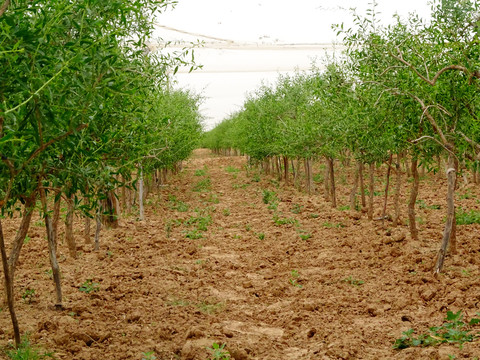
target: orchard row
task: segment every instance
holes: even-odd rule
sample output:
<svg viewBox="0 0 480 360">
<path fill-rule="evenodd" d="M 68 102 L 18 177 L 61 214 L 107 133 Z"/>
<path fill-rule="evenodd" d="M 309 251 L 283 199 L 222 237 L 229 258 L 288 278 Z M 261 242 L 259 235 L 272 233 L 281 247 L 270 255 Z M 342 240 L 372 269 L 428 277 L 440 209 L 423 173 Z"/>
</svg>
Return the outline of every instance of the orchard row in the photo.
<svg viewBox="0 0 480 360">
<path fill-rule="evenodd" d="M 7 295 L 17 346 L 20 339 L 13 303 L 13 284 L 15 268 L 34 210 L 39 207 L 45 221 L 50 258 L 56 289 L 56 306 L 62 308 L 62 295 L 56 251 L 57 245 L 56 236 L 61 198 L 68 203 L 66 236 L 71 256 L 76 256 L 76 248 L 71 231 L 73 211 L 81 212 L 87 217 L 113 215 L 113 190 L 123 187 L 135 188 L 161 170 L 171 169 L 188 156 L 196 146 L 201 133 L 201 121 L 198 96 L 182 90 L 170 90 L 171 77 L 181 65 L 195 67 L 190 48 L 177 52 L 149 52 L 147 41 L 153 34 L 155 18 L 173 3 L 153 0 L 72 1 L 7 0 L 0 3 L 0 203 L 2 216 L 23 214 L 16 237 L 5 242 L 0 222 L 0 242 Z M 12 245 L 8 255 L 5 243 Z"/>
<path fill-rule="evenodd" d="M 363 170 L 365 165 L 369 167 L 370 193 L 373 197 L 373 171 L 376 164 L 387 163 L 389 175 L 395 160 L 398 183 L 401 179 L 400 165 L 408 162 L 408 168 L 413 178 L 408 210 L 410 231 L 413 239 L 418 236 L 415 221 L 415 204 L 419 185 L 418 164 L 443 172 L 441 164 L 445 162 L 448 182 L 446 223 L 434 273 L 441 271 L 448 246 L 455 252 L 455 212 L 454 195 L 458 175 L 472 170 L 476 179 L 480 156 L 480 52 L 479 1 L 442 0 L 433 2 L 431 19 L 426 22 L 413 13 L 406 19 L 395 17 L 393 25 L 383 27 L 379 24 L 375 6 L 363 17 L 354 13 L 354 28 L 345 29 L 343 25 L 337 25 L 338 35 L 342 35 L 346 50 L 340 57 L 328 59 L 323 67 L 313 67 L 310 72 L 281 76 L 273 86 L 263 85 L 246 100 L 241 111 L 233 114 L 205 136 L 204 145 L 218 152 L 235 148 L 259 163 L 268 171 L 273 168 L 288 182 L 289 173 L 298 174 L 298 167 L 291 159 L 304 164 L 308 191 L 312 188 L 311 160 L 325 158 L 328 170 L 325 179 L 326 194 L 336 207 L 334 168 L 335 159 L 343 161 L 353 159 L 357 162 L 357 170 L 351 196 L 351 209 L 355 208 L 355 197 L 359 180 L 363 196 Z M 373 199 L 370 197 L 368 214 L 371 220 Z M 362 206 L 366 202 L 362 195 Z"/>
</svg>

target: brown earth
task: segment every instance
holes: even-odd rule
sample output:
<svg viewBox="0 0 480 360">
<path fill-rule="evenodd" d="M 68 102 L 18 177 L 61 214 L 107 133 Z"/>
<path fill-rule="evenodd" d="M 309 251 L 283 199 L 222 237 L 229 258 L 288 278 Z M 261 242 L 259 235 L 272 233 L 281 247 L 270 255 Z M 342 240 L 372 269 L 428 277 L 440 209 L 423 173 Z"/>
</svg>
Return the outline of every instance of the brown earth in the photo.
<svg viewBox="0 0 480 360">
<path fill-rule="evenodd" d="M 339 169 L 337 173 L 339 209 L 332 209 L 321 193 L 310 196 L 273 179 L 246 172 L 244 157 L 215 157 L 200 149 L 187 164 L 182 173 L 171 180 L 170 184 L 148 198 L 146 221 L 137 221 L 134 216 L 123 219 L 120 228 L 103 231 L 99 253 L 82 244 L 77 261 L 69 258 L 65 243 L 59 244 L 65 310 L 57 311 L 52 306 L 55 300 L 43 224 L 37 219 L 32 224 L 16 275 L 15 284 L 17 311 L 22 332 L 28 332 L 32 343 L 54 352 L 57 359 L 141 359 L 150 351 L 159 359 L 209 359 L 213 343 L 224 344 L 234 359 L 290 360 L 311 359 L 449 359 L 450 354 L 459 359 L 472 359 L 480 355 L 480 339 L 460 346 L 446 344 L 436 347 L 393 350 L 391 344 L 407 330 L 414 327 L 418 334 L 428 332 L 428 327 L 441 325 L 448 311 L 462 310 L 468 320 L 480 310 L 480 225 L 458 226 L 458 255 L 447 257 L 444 273 L 435 279 L 431 271 L 440 241 L 445 213 L 445 182 L 432 175 L 422 181 L 419 198 L 420 241 L 411 241 L 406 222 L 397 228 L 368 221 L 365 214 L 339 210 L 348 202 L 351 175 Z M 480 190 L 472 184 L 457 191 L 458 204 L 466 209 L 479 209 Z M 0 347 L 6 347 L 13 337 L 7 307 L 3 305 L 0 314 Z M 278 199 L 277 224 L 273 221 L 275 211 L 262 201 L 264 189 L 275 192 Z M 78 290 L 88 278 L 98 285 L 98 291 L 84 292 Z M 8 240 L 14 235 L 16 220 L 3 220 Z M 405 182 L 402 202 L 405 215 L 409 183 Z M 376 191 L 384 188 L 384 177 L 378 177 Z M 380 210 L 383 197 L 375 196 L 376 208 Z M 81 242 L 81 223 L 77 227 L 77 242 Z"/>
</svg>

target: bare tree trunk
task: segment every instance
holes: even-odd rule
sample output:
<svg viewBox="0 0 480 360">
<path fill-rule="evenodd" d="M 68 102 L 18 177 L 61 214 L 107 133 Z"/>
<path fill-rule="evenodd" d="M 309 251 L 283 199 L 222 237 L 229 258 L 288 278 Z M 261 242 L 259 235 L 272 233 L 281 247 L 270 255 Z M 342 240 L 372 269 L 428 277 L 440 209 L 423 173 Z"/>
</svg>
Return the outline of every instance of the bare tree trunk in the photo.
<svg viewBox="0 0 480 360">
<path fill-rule="evenodd" d="M 447 196 L 447 217 L 440 249 L 437 257 L 437 261 L 434 269 L 434 273 L 437 274 L 442 270 L 447 250 L 456 226 L 454 198 L 458 165 L 454 156 L 450 152 L 448 159 L 447 179 L 448 183 Z M 456 243 L 452 245 L 456 250 Z"/>
<path fill-rule="evenodd" d="M 291 161 L 291 165 L 293 173 L 293 181 L 295 187 L 297 183 L 297 172 L 295 166 L 294 160 L 292 159 Z"/>
<path fill-rule="evenodd" d="M 333 209 L 337 207 L 336 198 L 335 178 L 334 173 L 334 159 L 330 157 L 327 158 L 327 163 L 329 168 L 330 186 L 330 197 Z"/>
<path fill-rule="evenodd" d="M 305 158 L 304 161 L 305 168 L 306 180 L 307 190 L 310 195 L 314 190 L 313 179 L 313 175 L 311 167 L 311 159 L 307 158 Z"/>
<path fill-rule="evenodd" d="M 52 227 L 55 250 L 57 253 L 58 237 L 58 226 L 60 218 L 61 202 L 62 200 L 61 191 L 55 191 L 54 205 L 53 209 L 52 222 Z"/>
<path fill-rule="evenodd" d="M 330 169 L 329 162 L 327 157 L 325 157 L 325 161 L 324 180 L 324 195 L 325 201 L 330 201 L 331 198 L 330 197 L 331 192 L 330 189 Z"/>
<path fill-rule="evenodd" d="M 289 180 L 289 163 L 288 158 L 287 156 L 283 156 L 284 174 L 285 184 L 287 184 L 288 186 Z"/>
<path fill-rule="evenodd" d="M 14 279 L 14 275 L 16 267 L 26 235 L 27 235 L 33 213 L 33 208 L 35 204 L 35 197 L 27 199 L 24 209 L 21 223 L 15 237 L 10 254 L 8 260 L 9 272 L 12 279 L 12 284 Z"/>
<path fill-rule="evenodd" d="M 401 165 L 401 159 L 400 154 L 397 154 L 397 160 L 395 165 L 396 171 L 396 185 L 394 201 L 395 214 L 393 220 L 393 225 L 394 227 L 398 226 L 400 220 L 401 214 L 400 205 L 401 186 L 402 176 L 401 168 L 400 163 Z"/>
<path fill-rule="evenodd" d="M 8 306 L 13 328 L 15 342 L 15 346 L 19 348 L 21 341 L 20 336 L 20 332 L 18 322 L 16 315 L 14 304 L 13 283 L 13 278 L 11 274 L 10 274 L 6 251 L 2 224 L 0 218 L 0 249 L 3 267 L 4 277 L 4 284 L 7 300 Z"/>
<path fill-rule="evenodd" d="M 139 166 L 139 182 L 138 180 L 139 188 L 139 220 L 144 220 L 144 210 L 143 195 L 144 189 L 143 184 L 144 186 L 143 175 L 143 170 L 141 166 Z"/>
<path fill-rule="evenodd" d="M 361 202 L 362 208 L 365 208 L 366 206 L 365 187 L 364 180 L 364 176 L 363 172 L 364 166 L 363 161 L 359 160 L 359 172 L 360 186 Z"/>
<path fill-rule="evenodd" d="M 388 198 L 389 186 L 390 182 L 391 166 L 393 158 L 393 154 L 390 154 L 389 160 L 387 164 L 388 167 L 387 172 L 386 179 L 386 183 L 384 195 L 384 203 L 382 213 L 382 225 L 384 225 L 385 217 L 386 219 L 386 214 Z"/>
<path fill-rule="evenodd" d="M 101 217 L 101 205 L 99 202 L 97 212 L 95 218 L 96 222 L 96 226 L 94 240 L 94 250 L 97 251 L 99 250 L 99 240 L 101 229 L 102 224 Z"/>
<path fill-rule="evenodd" d="M 48 208 L 45 190 L 40 185 L 40 196 L 42 204 L 44 218 L 46 229 L 50 262 L 51 263 L 53 279 L 54 281 L 56 293 L 56 302 L 55 307 L 58 309 L 63 309 L 62 300 L 62 293 L 61 286 L 60 271 L 57 258 L 56 249 L 56 244 L 55 233 L 53 227 L 52 221 L 48 213 Z"/>
<path fill-rule="evenodd" d="M 375 162 L 374 164 L 373 162 L 369 164 L 369 201 L 368 214 L 368 218 L 369 220 L 373 220 L 373 212 L 374 192 L 374 178 Z"/>
<path fill-rule="evenodd" d="M 408 154 L 409 153 L 405 152 L 404 157 L 403 155 L 405 167 L 407 175 L 408 178 L 413 177 L 413 175 L 411 170 L 411 166 L 408 165 Z M 418 166 L 418 163 L 417 164 Z"/>
<path fill-rule="evenodd" d="M 356 195 L 358 190 L 359 176 L 360 161 L 358 160 L 357 159 L 357 164 L 355 172 L 354 183 L 352 189 L 350 193 L 350 208 L 352 211 L 356 209 Z"/>
<path fill-rule="evenodd" d="M 408 206 L 408 210 L 409 226 L 411 236 L 413 240 L 418 240 L 418 230 L 416 226 L 415 206 L 418 194 L 419 185 L 418 162 L 417 158 L 413 157 L 411 161 L 411 172 L 413 179 Z"/>
<path fill-rule="evenodd" d="M 91 235 L 90 237 L 91 227 L 91 218 L 88 216 L 84 216 L 84 241 L 86 245 L 92 244 Z"/>
<path fill-rule="evenodd" d="M 437 166 L 438 166 L 437 176 L 439 180 L 443 179 L 442 163 L 442 159 L 440 155 L 436 155 Z"/>
<path fill-rule="evenodd" d="M 68 247 L 70 256 L 76 260 L 77 255 L 76 250 L 76 244 L 73 232 L 74 205 L 73 193 L 67 198 L 67 211 L 65 223 L 65 237 Z"/>
<path fill-rule="evenodd" d="M 118 228 L 118 210 L 116 206 L 115 196 L 114 191 L 109 191 L 105 194 L 106 198 L 102 202 L 102 208 L 104 216 L 102 216 L 103 223 L 109 228 Z"/>
</svg>

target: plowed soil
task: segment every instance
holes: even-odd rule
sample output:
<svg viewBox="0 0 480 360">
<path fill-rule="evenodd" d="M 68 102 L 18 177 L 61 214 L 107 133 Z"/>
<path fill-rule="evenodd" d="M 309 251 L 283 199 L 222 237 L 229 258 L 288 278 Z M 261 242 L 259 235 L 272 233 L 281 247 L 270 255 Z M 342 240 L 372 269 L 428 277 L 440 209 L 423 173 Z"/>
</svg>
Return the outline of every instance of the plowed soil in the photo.
<svg viewBox="0 0 480 360">
<path fill-rule="evenodd" d="M 246 171 L 245 157 L 218 157 L 200 149 L 185 165 L 184 170 L 146 200 L 146 221 L 138 221 L 134 215 L 122 219 L 120 228 L 102 231 L 101 250 L 95 253 L 90 245 L 80 245 L 78 260 L 70 259 L 61 228 L 59 246 L 65 310 L 59 311 L 52 308 L 55 300 L 43 223 L 37 217 L 32 223 L 15 278 L 16 308 L 22 332 L 28 332 L 31 343 L 53 352 L 56 359 L 200 359 L 211 359 L 213 344 L 226 344 L 225 348 L 236 360 L 365 359 L 450 359 L 473 359 L 480 354 L 480 339 L 463 345 L 445 344 L 434 347 L 394 350 L 391 345 L 407 330 L 413 328 L 417 334 L 428 333 L 428 327 L 442 325 L 448 311 L 461 311 L 470 320 L 480 309 L 480 225 L 464 225 L 457 228 L 458 254 L 447 258 L 444 272 L 436 278 L 431 274 L 440 242 L 445 214 L 446 183 L 433 173 L 422 180 L 417 208 L 420 232 L 419 241 L 411 240 L 405 219 L 399 227 L 393 229 L 392 222 L 368 221 L 365 213 L 346 210 L 353 172 L 337 168 L 339 206 L 335 210 L 324 200 L 321 183 L 317 194 L 309 195 L 273 178 Z M 462 185 L 457 192 L 457 204 L 465 209 L 480 209 L 478 185 Z M 0 347 L 6 347 L 13 336 L 8 311 L 4 304 L 0 313 Z M 378 217 L 382 206 L 386 170 L 380 167 L 377 171 L 375 205 Z M 18 219 L 3 221 L 7 240 L 13 237 Z M 410 182 L 403 181 L 402 211 L 405 215 Z M 77 243 L 82 244 L 82 223 L 77 219 Z"/>
</svg>

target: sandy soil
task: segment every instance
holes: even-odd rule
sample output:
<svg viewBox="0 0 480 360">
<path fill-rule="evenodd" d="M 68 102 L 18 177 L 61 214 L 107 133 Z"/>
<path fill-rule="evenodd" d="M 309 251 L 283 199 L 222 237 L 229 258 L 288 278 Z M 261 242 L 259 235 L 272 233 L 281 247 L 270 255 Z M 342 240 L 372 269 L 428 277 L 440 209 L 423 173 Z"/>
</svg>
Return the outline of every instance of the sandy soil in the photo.
<svg viewBox="0 0 480 360">
<path fill-rule="evenodd" d="M 59 243 L 65 311 L 53 310 L 54 296 L 43 224 L 37 218 L 32 224 L 16 275 L 15 283 L 17 311 L 22 331 L 29 332 L 32 342 L 54 352 L 57 359 L 141 359 L 150 351 L 159 359 L 209 359 L 213 343 L 224 344 L 234 359 L 290 360 L 311 359 L 449 359 L 449 355 L 468 360 L 480 355 L 480 341 L 458 345 L 392 350 L 392 343 L 411 327 L 419 333 L 426 333 L 429 327 L 442 325 L 447 311 L 462 310 L 468 320 L 480 310 L 480 234 L 478 225 L 458 226 L 458 255 L 447 258 L 445 272 L 435 279 L 431 271 L 441 236 L 445 211 L 445 182 L 432 175 L 422 181 L 419 199 L 420 241 L 411 241 L 406 223 L 393 229 L 391 223 L 369 222 L 364 214 L 339 209 L 347 202 L 352 175 L 339 169 L 337 173 L 339 208 L 333 210 L 321 193 L 310 196 L 273 179 L 246 172 L 244 157 L 215 157 L 201 149 L 185 166 L 184 171 L 147 200 L 147 221 L 137 221 L 133 215 L 121 221 L 121 228 L 108 230 L 102 233 L 101 251 L 95 253 L 89 246 L 81 245 L 78 260 L 69 259 L 65 243 Z M 480 190 L 472 184 L 458 190 L 458 204 L 466 209 L 479 209 Z M 3 305 L 0 314 L 0 346 L 6 346 L 12 334 L 7 308 Z M 262 201 L 264 190 L 275 191 L 278 204 L 276 210 Z M 8 240 L 14 233 L 15 221 L 3 220 Z M 89 279 L 99 288 L 88 293 L 78 290 Z M 405 181 L 402 200 L 404 215 L 409 183 Z M 378 176 L 377 191 L 383 190 L 384 178 Z M 382 196 L 375 196 L 376 208 L 381 209 Z M 81 227 L 78 223 L 77 234 L 81 244 Z"/>
</svg>

